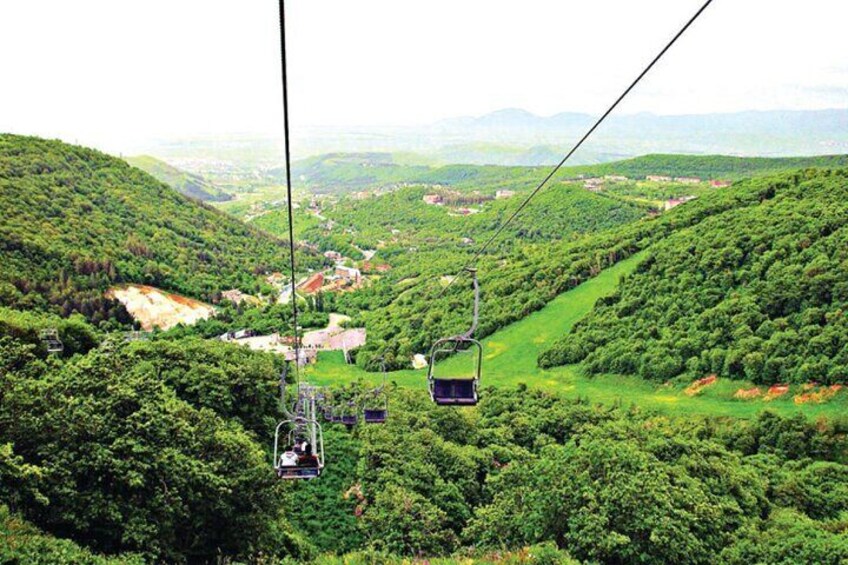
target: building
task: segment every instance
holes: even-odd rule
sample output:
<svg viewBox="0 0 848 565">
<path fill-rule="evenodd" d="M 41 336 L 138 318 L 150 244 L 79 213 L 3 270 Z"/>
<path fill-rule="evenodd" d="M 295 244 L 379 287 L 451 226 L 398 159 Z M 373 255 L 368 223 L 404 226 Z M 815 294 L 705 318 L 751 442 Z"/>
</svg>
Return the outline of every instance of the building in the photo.
<svg viewBox="0 0 848 565">
<path fill-rule="evenodd" d="M 700 178 L 688 177 L 675 177 L 673 181 L 684 184 L 698 184 L 702 182 Z"/>
<path fill-rule="evenodd" d="M 287 278 L 283 274 L 279 272 L 274 272 L 266 277 L 266 281 L 270 284 L 277 287 L 281 286 L 287 282 Z"/>
<path fill-rule="evenodd" d="M 234 305 L 239 305 L 243 302 L 250 299 L 251 297 L 237 289 L 231 289 L 221 293 L 221 299 L 231 301 Z"/>
<path fill-rule="evenodd" d="M 590 178 L 584 180 L 584 188 L 592 192 L 601 192 L 603 189 L 603 179 L 597 178 Z"/>
<path fill-rule="evenodd" d="M 298 366 L 302 366 L 314 363 L 317 359 L 317 350 L 311 349 L 299 349 L 297 354 L 299 355 Z M 288 361 L 294 361 L 296 354 L 294 350 L 284 352 L 285 359 Z"/>
<path fill-rule="evenodd" d="M 383 273 L 387 272 L 391 270 L 391 265 L 383 263 L 381 264 L 376 264 L 369 261 L 366 261 L 360 264 L 360 270 L 363 272 L 378 272 Z"/>
<path fill-rule="evenodd" d="M 361 274 L 360 270 L 355 268 L 337 265 L 334 272 L 335 275 L 344 279 L 347 281 L 355 283 L 359 283 L 361 279 Z"/>
<path fill-rule="evenodd" d="M 423 203 L 430 205 L 443 205 L 443 199 L 441 195 L 437 194 L 427 194 L 423 196 Z"/>
<path fill-rule="evenodd" d="M 367 335 L 365 328 L 351 328 L 335 334 L 331 335 L 323 347 L 328 350 L 348 350 L 360 347 L 365 344 Z"/>
<path fill-rule="evenodd" d="M 646 180 L 653 182 L 672 182 L 673 178 L 669 176 L 657 175 L 647 175 Z"/>
<path fill-rule="evenodd" d="M 697 198 L 694 196 L 685 196 L 683 197 L 670 199 L 664 202 L 663 209 L 666 211 L 670 210 L 680 205 L 695 199 Z"/>
<path fill-rule="evenodd" d="M 511 197 L 515 195 L 515 191 L 509 190 L 499 190 L 497 191 L 496 192 L 496 199 L 506 199 Z"/>
<path fill-rule="evenodd" d="M 342 260 L 342 255 L 338 252 L 330 250 L 331 251 L 327 251 L 323 254 L 325 258 L 327 258 L 333 261 L 338 262 Z"/>
<path fill-rule="evenodd" d="M 624 182 L 628 180 L 629 180 L 626 176 L 616 175 L 606 175 L 603 179 L 615 182 Z"/>
<path fill-rule="evenodd" d="M 324 273 L 318 272 L 309 277 L 309 278 L 298 286 L 299 291 L 305 294 L 312 294 L 317 292 L 324 286 Z"/>
<path fill-rule="evenodd" d="M 731 181 L 724 180 L 720 180 L 712 179 L 714 180 L 710 180 L 710 186 L 714 188 L 722 188 L 730 186 L 732 184 Z"/>
</svg>

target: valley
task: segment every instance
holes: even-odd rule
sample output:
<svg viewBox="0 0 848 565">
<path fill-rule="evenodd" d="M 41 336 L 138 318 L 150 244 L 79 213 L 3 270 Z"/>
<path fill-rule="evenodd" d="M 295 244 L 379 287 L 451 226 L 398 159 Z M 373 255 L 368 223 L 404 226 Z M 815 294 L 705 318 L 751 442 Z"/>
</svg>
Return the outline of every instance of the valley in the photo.
<svg viewBox="0 0 848 565">
<path fill-rule="evenodd" d="M 737 392 L 755 387 L 750 381 L 735 379 L 720 379 L 697 395 L 687 395 L 688 383 L 672 382 L 660 384 L 625 375 L 603 375 L 587 376 L 580 364 L 544 369 L 532 361 L 564 335 L 568 334 L 577 322 L 590 313 L 597 301 L 615 292 L 621 278 L 633 273 L 647 253 L 643 253 L 622 261 L 572 290 L 557 297 L 540 310 L 500 330 L 483 340 L 484 353 L 482 386 L 512 389 L 522 386 L 550 391 L 564 398 L 580 398 L 610 406 L 635 406 L 675 416 L 697 415 L 751 418 L 766 408 L 780 414 L 789 415 L 800 413 L 812 418 L 825 417 L 838 418 L 848 409 L 848 391 L 839 392 L 824 403 L 803 404 L 796 400 L 809 390 L 799 385 L 793 386 L 792 391 L 772 400 L 755 399 L 739 400 Z M 306 378 L 318 385 L 336 386 L 359 381 L 378 385 L 380 377 L 378 373 L 370 373 L 346 363 L 341 353 L 321 352 L 315 365 L 308 367 L 305 373 Z M 399 386 L 426 389 L 426 370 L 391 371 L 388 378 Z M 473 370 L 468 359 L 462 356 L 452 358 L 439 367 L 443 374 L 467 375 Z"/>
<path fill-rule="evenodd" d="M 479 258 L 483 368 L 479 405 L 471 409 L 433 406 L 426 391 L 426 369 L 411 369 L 437 338 L 466 330 L 472 315 L 471 281 L 458 273 L 524 199 L 544 168 L 413 164 L 404 157 L 340 155 L 312 160 L 295 196 L 295 288 L 290 284 L 287 209 L 272 167 L 248 183 L 211 181 L 236 197 L 211 206 L 109 155 L 59 142 L 3 134 L 0 138 L 0 198 L 6 212 L 2 223 L 0 305 L 0 556 L 49 555 L 59 563 L 236 562 L 311 563 L 402 563 L 422 554 L 439 563 L 702 563 L 698 555 L 723 564 L 848 560 L 848 536 L 840 524 L 848 505 L 845 489 L 848 452 L 844 353 L 846 182 L 844 156 L 774 159 L 655 155 L 602 165 L 564 169 Z M 281 417 L 281 396 L 291 402 L 298 377 L 320 387 L 325 468 L 312 482 L 279 481 L 273 471 L 271 435 Z M 468 374 L 467 355 L 459 353 L 436 366 L 437 375 Z M 365 424 L 358 418 L 369 402 L 387 409 L 385 424 Z M 295 333 L 311 362 L 294 370 Z M 379 401 L 381 359 L 387 365 L 387 405 Z M 349 426 L 331 419 L 335 411 L 359 420 Z M 298 307 L 297 329 L 291 307 L 292 290 Z"/>
</svg>

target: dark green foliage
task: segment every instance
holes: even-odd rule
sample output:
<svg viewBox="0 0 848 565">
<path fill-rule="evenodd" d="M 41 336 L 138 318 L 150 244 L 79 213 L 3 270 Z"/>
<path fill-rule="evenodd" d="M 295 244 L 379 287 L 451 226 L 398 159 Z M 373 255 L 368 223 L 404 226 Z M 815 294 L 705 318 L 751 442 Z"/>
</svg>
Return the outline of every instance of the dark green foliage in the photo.
<svg viewBox="0 0 848 565">
<path fill-rule="evenodd" d="M 90 546 L 103 552 L 136 551 L 173 561 L 211 557 L 219 551 L 229 555 L 250 554 L 272 537 L 278 512 L 278 490 L 265 455 L 238 423 L 225 421 L 208 409 L 197 409 L 177 397 L 160 378 L 151 362 L 129 363 L 119 355 L 93 353 L 39 379 L 17 379 L 5 393 L 0 410 L 0 441 L 13 443 L 15 452 L 28 464 L 40 467 L 42 476 L 37 486 L 50 504 L 25 508 L 24 515 L 37 525 L 57 535 L 83 539 Z"/>
<path fill-rule="evenodd" d="M 280 504 L 288 510 L 286 514 L 293 527 L 319 552 L 347 553 L 362 547 L 364 539 L 363 533 L 359 527 L 356 509 L 360 503 L 353 481 L 361 454 L 361 443 L 356 435 L 339 426 L 332 426 L 324 424 L 324 433 L 329 463 L 319 480 L 306 482 L 293 489 L 287 491 Z"/>
<path fill-rule="evenodd" d="M 4 264 L 0 278 L 0 304 L 23 309 L 48 309 L 65 317 L 76 311 L 96 323 L 113 318 L 125 323 L 130 319 L 120 305 L 104 297 L 104 291 L 113 283 L 130 282 L 149 284 L 209 301 L 219 292 L 234 287 L 250 292 L 258 289 L 258 274 L 283 269 L 287 263 L 287 244 L 196 202 L 190 201 L 158 181 L 122 161 L 88 149 L 47 140 L 0 134 L 0 209 L 4 210 L 0 229 L 0 259 Z M 309 263 L 304 255 L 300 264 Z"/>
<path fill-rule="evenodd" d="M 10 513 L 6 506 L 0 504 L 0 562 L 18 565 L 140 565 L 146 562 L 139 556 L 126 553 L 114 558 L 103 557 L 92 553 L 69 540 L 58 539 L 43 533 L 25 521 Z"/>
<path fill-rule="evenodd" d="M 740 206 L 711 216 L 692 229 L 679 231 L 654 246 L 635 274 L 624 281 L 615 295 L 603 301 L 565 337 L 539 358 L 543 366 L 583 361 L 588 372 L 636 373 L 646 378 L 664 380 L 683 374 L 699 376 L 710 373 L 733 378 L 748 378 L 760 383 L 801 382 L 839 383 L 848 379 L 848 326 L 843 312 L 848 306 L 848 211 L 848 170 L 801 173 L 743 183 L 730 192 L 762 196 L 759 200 L 746 199 Z"/>
<path fill-rule="evenodd" d="M 848 535 L 842 522 L 831 524 L 817 522 L 799 513 L 787 510 L 775 511 L 772 518 L 757 526 L 746 530 L 744 536 L 721 552 L 719 562 L 731 565 L 749 565 L 753 563 L 783 564 L 787 565 L 801 563 L 828 565 L 838 565 L 848 561 Z"/>
<path fill-rule="evenodd" d="M 76 353 L 85 353 L 98 345 L 100 340 L 93 328 L 78 314 L 65 319 L 53 315 L 31 312 L 22 312 L 0 306 L 0 336 L 7 336 L 20 342 L 29 344 L 34 347 L 34 353 L 42 357 L 47 356 L 46 347 L 40 337 L 40 331 L 48 329 L 56 329 L 64 348 L 61 355 L 66 358 Z"/>
<path fill-rule="evenodd" d="M 283 366 L 283 359 L 277 355 L 257 353 L 246 347 L 213 340 L 202 340 L 195 338 L 177 341 L 160 340 L 134 343 L 116 353 L 120 364 L 128 366 L 140 366 L 153 370 L 160 381 L 175 391 L 178 397 L 196 407 L 210 409 L 224 419 L 236 421 L 262 439 L 274 425 L 279 412 L 279 382 Z"/>
</svg>

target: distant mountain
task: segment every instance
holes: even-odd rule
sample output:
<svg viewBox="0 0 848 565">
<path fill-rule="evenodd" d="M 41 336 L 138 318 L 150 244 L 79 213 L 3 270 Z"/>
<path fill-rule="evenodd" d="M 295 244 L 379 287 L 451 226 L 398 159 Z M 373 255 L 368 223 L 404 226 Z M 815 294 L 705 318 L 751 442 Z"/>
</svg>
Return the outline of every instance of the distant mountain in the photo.
<svg viewBox="0 0 848 565">
<path fill-rule="evenodd" d="M 756 111 L 694 115 L 658 115 L 647 113 L 611 116 L 574 158 L 575 165 L 598 160 L 597 154 L 624 156 L 651 153 L 690 153 L 765 156 L 812 155 L 848 152 L 848 109 L 813 111 Z M 530 154 L 525 162 L 514 162 L 510 164 L 554 164 L 565 152 L 596 120 L 598 116 L 576 113 L 561 113 L 545 118 L 522 110 L 510 109 L 471 118 L 465 117 L 441 121 L 420 131 L 431 139 L 449 139 L 457 147 L 476 141 L 490 143 L 489 161 L 486 155 L 478 155 L 473 162 L 499 164 L 497 160 L 503 152 L 494 149 L 498 144 L 512 147 L 557 146 L 556 156 L 543 163 Z M 444 147 L 439 153 L 442 158 L 451 158 Z"/>
<path fill-rule="evenodd" d="M 452 118 L 421 126 L 302 127 L 294 131 L 293 156 L 298 160 L 325 154 L 344 153 L 367 153 L 416 154 L 420 164 L 461 164 L 534 166 L 556 164 L 598 117 L 583 113 L 563 112 L 547 117 L 512 108 L 477 116 Z M 812 111 L 754 111 L 690 115 L 613 114 L 568 162 L 573 165 L 595 164 L 653 153 L 751 156 L 770 157 L 806 156 L 848 153 L 848 108 Z M 235 136 L 231 139 L 202 138 L 164 142 L 148 147 L 149 153 L 221 183 L 236 173 L 247 179 L 281 167 L 283 153 L 281 137 Z"/>
<path fill-rule="evenodd" d="M 129 164 L 144 171 L 178 191 L 186 196 L 203 201 L 226 201 L 232 199 L 232 196 L 222 191 L 201 175 L 184 171 L 154 157 L 146 155 L 138 155 L 124 158 Z"/>
</svg>

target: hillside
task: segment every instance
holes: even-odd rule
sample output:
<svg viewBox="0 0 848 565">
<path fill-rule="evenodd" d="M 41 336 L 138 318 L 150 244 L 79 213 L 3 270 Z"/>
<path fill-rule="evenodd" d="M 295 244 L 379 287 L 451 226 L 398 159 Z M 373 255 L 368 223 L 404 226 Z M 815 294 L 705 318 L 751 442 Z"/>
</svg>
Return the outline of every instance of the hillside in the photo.
<svg viewBox="0 0 848 565">
<path fill-rule="evenodd" d="M 4 211 L 0 228 L 0 259 L 4 265 L 0 277 L 0 304 L 20 308 L 49 309 L 65 316 L 77 311 L 96 322 L 121 313 L 115 302 L 102 297 L 106 289 L 116 283 L 143 283 L 204 300 L 213 299 L 218 292 L 235 287 L 251 292 L 257 290 L 260 273 L 284 268 L 288 260 L 286 243 L 185 197 L 150 176 L 120 160 L 92 150 L 53 141 L 10 135 L 0 135 L 0 208 Z M 318 261 L 303 255 L 301 264 Z"/>
<path fill-rule="evenodd" d="M 544 366 L 583 361 L 587 372 L 637 374 L 647 379 L 664 380 L 681 375 L 700 377 L 707 374 L 733 378 L 747 378 L 765 384 L 791 382 L 845 383 L 848 377 L 848 283 L 848 169 L 829 171 L 809 171 L 744 182 L 734 187 L 733 192 L 762 195 L 709 217 L 692 228 L 678 231 L 651 247 L 647 258 L 632 276 L 628 277 L 613 296 L 599 302 L 594 311 L 539 359 Z"/>
<path fill-rule="evenodd" d="M 129 164 L 142 170 L 186 196 L 203 201 L 213 201 L 218 202 L 230 200 L 232 196 L 222 191 L 212 183 L 200 175 L 187 172 L 172 166 L 165 162 L 147 155 L 138 155 L 124 158 Z"/>
<path fill-rule="evenodd" d="M 835 168 L 848 166 L 848 155 L 827 155 L 823 156 L 770 158 L 760 157 L 738 157 L 719 155 L 683 155 L 653 154 L 630 159 L 595 165 L 570 167 L 565 170 L 568 176 L 584 175 L 601 176 L 611 174 L 623 175 L 633 178 L 643 178 L 648 175 L 665 175 L 675 177 L 697 177 L 705 180 L 714 179 L 724 179 L 735 180 L 776 173 L 782 171 L 809 168 Z"/>
<path fill-rule="evenodd" d="M 490 184 L 499 181 L 507 182 L 524 181 L 528 188 L 537 183 L 550 169 L 550 165 L 532 166 L 511 166 L 460 164 L 436 165 L 428 164 L 426 157 L 416 159 L 414 155 L 383 153 L 331 153 L 300 160 L 293 164 L 294 180 L 297 186 L 321 194 L 341 194 L 357 191 L 411 184 L 438 184 L 470 189 L 475 183 Z M 816 167 L 848 167 L 848 155 L 797 157 L 738 157 L 719 155 L 654 154 L 597 164 L 564 167 L 556 179 L 569 179 L 583 176 L 622 175 L 641 180 L 648 175 L 665 175 L 675 177 L 697 177 L 705 180 L 714 179 L 737 180 L 789 170 Z M 550 146 L 534 148 L 559 160 L 567 148 Z M 469 149 L 471 154 L 504 149 L 480 144 Z M 452 163 L 470 163 L 477 159 L 464 160 L 453 157 Z M 459 155 L 464 155 L 465 148 L 458 148 Z"/>
</svg>

